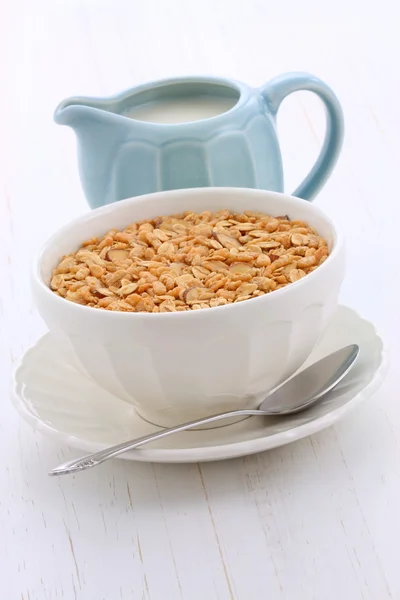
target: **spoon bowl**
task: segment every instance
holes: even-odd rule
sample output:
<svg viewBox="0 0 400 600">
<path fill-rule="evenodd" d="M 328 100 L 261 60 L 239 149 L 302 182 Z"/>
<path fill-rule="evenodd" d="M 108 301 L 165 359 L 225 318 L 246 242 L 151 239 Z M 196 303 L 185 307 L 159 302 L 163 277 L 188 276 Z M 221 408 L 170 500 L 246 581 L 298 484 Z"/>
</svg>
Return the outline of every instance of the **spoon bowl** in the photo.
<svg viewBox="0 0 400 600">
<path fill-rule="evenodd" d="M 353 344 L 332 353 L 299 372 L 269 392 L 257 410 L 268 415 L 287 415 L 296 413 L 304 410 L 316 402 L 335 387 L 346 375 L 352 367 L 359 354 L 359 345 Z"/>
</svg>

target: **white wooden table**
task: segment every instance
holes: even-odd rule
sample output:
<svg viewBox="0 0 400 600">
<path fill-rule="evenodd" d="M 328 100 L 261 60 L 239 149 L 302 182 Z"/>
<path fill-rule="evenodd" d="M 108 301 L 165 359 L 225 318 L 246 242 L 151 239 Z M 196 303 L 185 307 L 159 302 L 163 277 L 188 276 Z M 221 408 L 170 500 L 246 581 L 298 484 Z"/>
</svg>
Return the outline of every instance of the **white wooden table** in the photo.
<svg viewBox="0 0 400 600">
<path fill-rule="evenodd" d="M 4 5 L 0 25 L 1 68 L 0 131 L 0 597 L 5 600 L 144 600 L 314 600 L 383 600 L 400 598 L 399 540 L 400 534 L 400 401 L 397 374 L 400 355 L 399 281 L 400 203 L 399 10 L 397 0 L 323 2 L 315 0 L 268 2 L 257 0 L 167 0 L 35 0 L 15 0 Z M 340 162 L 316 203 L 337 219 L 348 237 L 348 274 L 341 299 L 375 322 L 392 348 L 392 369 L 380 391 L 341 423 L 312 437 L 264 454 L 222 463 L 182 466 L 139 464 L 114 461 L 79 477 L 49 479 L 48 468 L 79 453 L 35 433 L 19 419 L 9 401 L 9 377 L 15 361 L 45 330 L 33 307 L 29 287 L 29 265 L 32 254 L 56 227 L 87 210 L 77 173 L 74 133 L 53 124 L 52 113 L 59 100 L 75 94 L 104 96 L 145 81 L 178 74 L 212 74 L 232 77 L 256 86 L 286 70 L 308 70 L 326 80 L 339 95 L 346 117 L 346 139 Z M 287 192 L 293 189 L 316 157 L 323 135 L 323 111 L 315 98 L 300 93 L 285 101 L 278 118 L 286 172 Z"/>
</svg>

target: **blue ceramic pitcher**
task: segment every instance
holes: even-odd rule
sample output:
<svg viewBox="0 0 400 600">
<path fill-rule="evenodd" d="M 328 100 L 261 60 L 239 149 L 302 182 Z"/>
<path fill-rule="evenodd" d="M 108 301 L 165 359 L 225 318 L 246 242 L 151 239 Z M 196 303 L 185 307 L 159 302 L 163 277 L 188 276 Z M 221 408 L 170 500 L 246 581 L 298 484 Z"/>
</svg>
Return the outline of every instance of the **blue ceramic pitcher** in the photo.
<svg viewBox="0 0 400 600">
<path fill-rule="evenodd" d="M 343 138 L 343 121 L 342 110 L 334 93 L 324 82 L 307 73 L 289 73 L 278 77 L 258 89 L 227 79 L 198 77 L 171 79 L 140 86 L 113 97 L 98 99 L 79 97 L 70 98 L 60 103 L 55 112 L 55 122 L 71 126 L 77 135 L 80 177 L 87 199 L 92 208 L 133 196 L 164 190 L 193 187 L 218 186 L 235 186 L 283 191 L 283 173 L 281 155 L 276 133 L 276 115 L 282 101 L 287 95 L 300 90 L 312 91 L 320 97 L 326 108 L 327 123 L 325 140 L 318 159 L 308 175 L 292 194 L 311 201 L 328 178 L 338 158 Z"/>
</svg>

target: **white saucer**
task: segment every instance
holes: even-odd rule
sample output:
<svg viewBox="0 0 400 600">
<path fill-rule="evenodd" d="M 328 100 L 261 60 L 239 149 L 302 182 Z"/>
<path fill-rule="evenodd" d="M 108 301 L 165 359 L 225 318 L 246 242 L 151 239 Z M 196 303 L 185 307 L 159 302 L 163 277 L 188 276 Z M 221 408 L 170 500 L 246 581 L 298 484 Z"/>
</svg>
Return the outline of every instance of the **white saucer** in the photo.
<svg viewBox="0 0 400 600">
<path fill-rule="evenodd" d="M 347 307 L 339 307 L 329 327 L 307 361 L 306 365 L 347 344 L 356 343 L 360 346 L 360 356 L 354 368 L 341 384 L 322 401 L 307 411 L 289 417 L 277 418 L 251 417 L 242 422 L 216 429 L 185 432 L 171 436 L 140 449 L 123 454 L 121 458 L 140 461 L 159 462 L 196 462 L 226 459 L 255 453 L 277 447 L 310 435 L 333 424 L 353 407 L 371 395 L 383 381 L 387 359 L 382 341 L 372 324 Z M 28 350 L 15 371 L 13 382 L 13 403 L 23 418 L 34 427 L 44 433 L 53 435 L 62 443 L 90 452 L 156 431 L 157 427 L 142 420 L 130 405 L 109 394 L 73 367 L 73 359 L 47 334 Z"/>
</svg>

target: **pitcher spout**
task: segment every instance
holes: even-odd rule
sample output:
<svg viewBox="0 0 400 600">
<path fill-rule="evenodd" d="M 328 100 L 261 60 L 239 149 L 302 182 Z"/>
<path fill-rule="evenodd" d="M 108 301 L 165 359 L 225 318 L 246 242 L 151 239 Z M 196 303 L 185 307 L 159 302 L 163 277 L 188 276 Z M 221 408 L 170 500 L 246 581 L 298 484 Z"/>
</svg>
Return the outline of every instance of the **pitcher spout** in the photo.
<svg viewBox="0 0 400 600">
<path fill-rule="evenodd" d="M 109 108 L 107 102 L 96 99 L 81 97 L 74 97 L 62 101 L 57 107 L 54 113 L 54 120 L 57 124 L 69 126 L 73 128 L 77 127 L 79 123 L 84 121 L 89 118 L 92 120 L 102 115 L 104 119 L 104 113 L 98 111 L 107 111 Z"/>
</svg>

